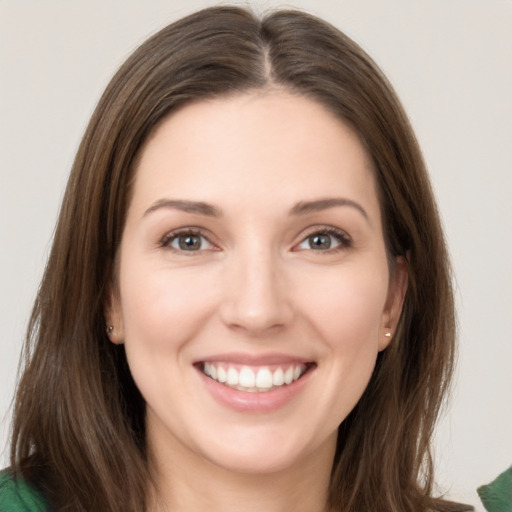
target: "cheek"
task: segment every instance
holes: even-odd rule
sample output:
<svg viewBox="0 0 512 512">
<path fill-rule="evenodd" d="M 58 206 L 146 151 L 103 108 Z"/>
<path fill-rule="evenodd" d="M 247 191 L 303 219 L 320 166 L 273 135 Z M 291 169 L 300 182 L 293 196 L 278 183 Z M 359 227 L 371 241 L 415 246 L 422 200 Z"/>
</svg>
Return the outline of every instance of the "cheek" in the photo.
<svg viewBox="0 0 512 512">
<path fill-rule="evenodd" d="M 168 408 L 170 390 L 180 390 L 180 399 L 174 398 L 179 404 L 181 399 L 193 403 L 194 397 L 188 395 L 185 380 L 191 377 L 190 372 L 182 372 L 188 366 L 187 348 L 203 327 L 211 310 L 212 299 L 205 292 L 205 281 L 196 279 L 187 272 L 176 272 L 164 267 L 152 268 L 144 267 L 135 261 L 126 262 L 125 268 L 121 270 L 120 283 L 126 354 L 131 373 L 146 402 L 155 410 L 164 411 Z"/>
<path fill-rule="evenodd" d="M 323 338 L 336 346 L 351 346 L 355 349 L 359 348 L 366 343 L 377 343 L 387 294 L 387 272 L 370 271 L 367 266 L 360 270 L 348 267 L 341 269 L 335 269 L 327 273 L 310 274 L 308 282 L 304 282 L 298 295 L 301 295 L 301 308 L 309 317 L 312 324 L 323 334 Z"/>
<path fill-rule="evenodd" d="M 367 386 L 373 372 L 378 353 L 380 329 L 387 292 L 387 274 L 367 272 L 352 272 L 348 269 L 340 272 L 325 281 L 318 279 L 316 287 L 311 288 L 308 296 L 304 293 L 303 308 L 307 307 L 309 323 L 315 330 L 316 337 L 322 345 L 323 388 L 327 390 L 322 398 L 325 410 L 330 411 L 328 426 L 333 429 L 339 426 L 358 402 Z"/>
<path fill-rule="evenodd" d="M 164 267 L 156 268 L 145 268 L 134 263 L 128 263 L 121 273 L 121 288 L 123 319 L 127 349 L 133 349 L 150 352 L 156 356 L 163 351 L 175 351 L 180 345 L 193 337 L 195 332 L 200 329 L 204 319 L 211 311 L 214 299 L 211 295 L 211 290 L 216 288 L 208 285 L 208 275 L 199 280 L 192 269 L 176 272 Z"/>
</svg>

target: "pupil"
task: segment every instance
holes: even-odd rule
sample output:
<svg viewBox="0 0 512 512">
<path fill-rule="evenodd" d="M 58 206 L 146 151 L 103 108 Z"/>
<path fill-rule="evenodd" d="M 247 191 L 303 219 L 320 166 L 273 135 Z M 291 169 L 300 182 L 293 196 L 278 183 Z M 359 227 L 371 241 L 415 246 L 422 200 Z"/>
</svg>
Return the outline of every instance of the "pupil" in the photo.
<svg viewBox="0 0 512 512">
<path fill-rule="evenodd" d="M 179 243 L 180 249 L 187 250 L 196 250 L 200 249 L 201 243 L 200 237 L 199 237 L 195 235 L 184 235 L 179 238 Z"/>
<path fill-rule="evenodd" d="M 312 248 L 315 249 L 329 249 L 331 246 L 331 240 L 329 235 L 314 235 L 310 237 L 310 243 Z"/>
</svg>

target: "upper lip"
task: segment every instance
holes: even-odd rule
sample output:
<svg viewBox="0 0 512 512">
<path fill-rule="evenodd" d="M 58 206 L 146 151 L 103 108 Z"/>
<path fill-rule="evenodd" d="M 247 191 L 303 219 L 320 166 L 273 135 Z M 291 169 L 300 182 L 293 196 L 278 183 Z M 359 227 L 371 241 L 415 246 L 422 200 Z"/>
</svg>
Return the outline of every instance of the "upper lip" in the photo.
<svg viewBox="0 0 512 512">
<path fill-rule="evenodd" d="M 212 355 L 196 360 L 194 364 L 208 362 L 212 363 L 217 362 L 222 362 L 240 365 L 253 366 L 278 365 L 293 364 L 305 364 L 315 362 L 311 359 L 287 354 L 277 353 L 271 353 L 255 355 L 246 353 L 232 352 L 224 353 Z"/>
</svg>

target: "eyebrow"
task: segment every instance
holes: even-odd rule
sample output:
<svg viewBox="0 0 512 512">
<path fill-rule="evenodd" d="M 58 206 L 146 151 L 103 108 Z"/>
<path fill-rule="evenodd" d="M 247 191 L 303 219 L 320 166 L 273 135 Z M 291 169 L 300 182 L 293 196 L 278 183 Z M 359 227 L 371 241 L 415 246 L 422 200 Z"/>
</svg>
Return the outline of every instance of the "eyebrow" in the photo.
<svg viewBox="0 0 512 512">
<path fill-rule="evenodd" d="M 298 202 L 290 211 L 290 215 L 305 215 L 336 207 L 347 206 L 354 208 L 362 214 L 365 219 L 369 222 L 369 216 L 365 209 L 358 203 L 352 200 L 344 198 L 327 198 L 318 200 Z"/>
<path fill-rule="evenodd" d="M 222 216 L 222 212 L 216 207 L 208 203 L 197 201 L 182 200 L 160 199 L 154 203 L 144 212 L 143 217 L 154 211 L 161 209 L 173 209 L 183 211 L 189 213 L 193 213 L 210 217 L 214 217 L 217 218 Z"/>
<path fill-rule="evenodd" d="M 222 211 L 214 205 L 200 201 L 160 199 L 154 203 L 144 212 L 143 217 L 154 211 L 161 209 L 173 209 L 196 214 L 217 218 L 223 217 Z M 289 214 L 295 216 L 300 216 L 322 211 L 328 209 L 343 206 L 353 207 L 362 214 L 365 219 L 369 222 L 369 217 L 365 209 L 358 203 L 349 199 L 343 198 L 327 198 L 315 200 L 299 202 L 290 209 Z"/>
</svg>

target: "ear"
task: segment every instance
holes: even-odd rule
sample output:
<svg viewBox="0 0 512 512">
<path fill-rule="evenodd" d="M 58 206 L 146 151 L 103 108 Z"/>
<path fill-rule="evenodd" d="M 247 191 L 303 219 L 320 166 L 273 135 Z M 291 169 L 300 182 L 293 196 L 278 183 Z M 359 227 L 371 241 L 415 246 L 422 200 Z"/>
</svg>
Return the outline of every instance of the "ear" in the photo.
<svg viewBox="0 0 512 512">
<path fill-rule="evenodd" d="M 379 335 L 379 351 L 384 350 L 388 346 L 396 332 L 397 327 L 400 317 L 408 285 L 408 264 L 404 257 L 399 256 L 396 259 L 393 271 L 392 271 L 388 288 L 388 293 L 384 311 L 383 311 L 381 327 Z"/>
<path fill-rule="evenodd" d="M 117 344 L 122 344 L 124 341 L 124 326 L 120 299 L 118 289 L 114 286 L 110 284 L 104 303 L 104 313 L 106 324 L 106 333 L 112 343 Z"/>
</svg>

